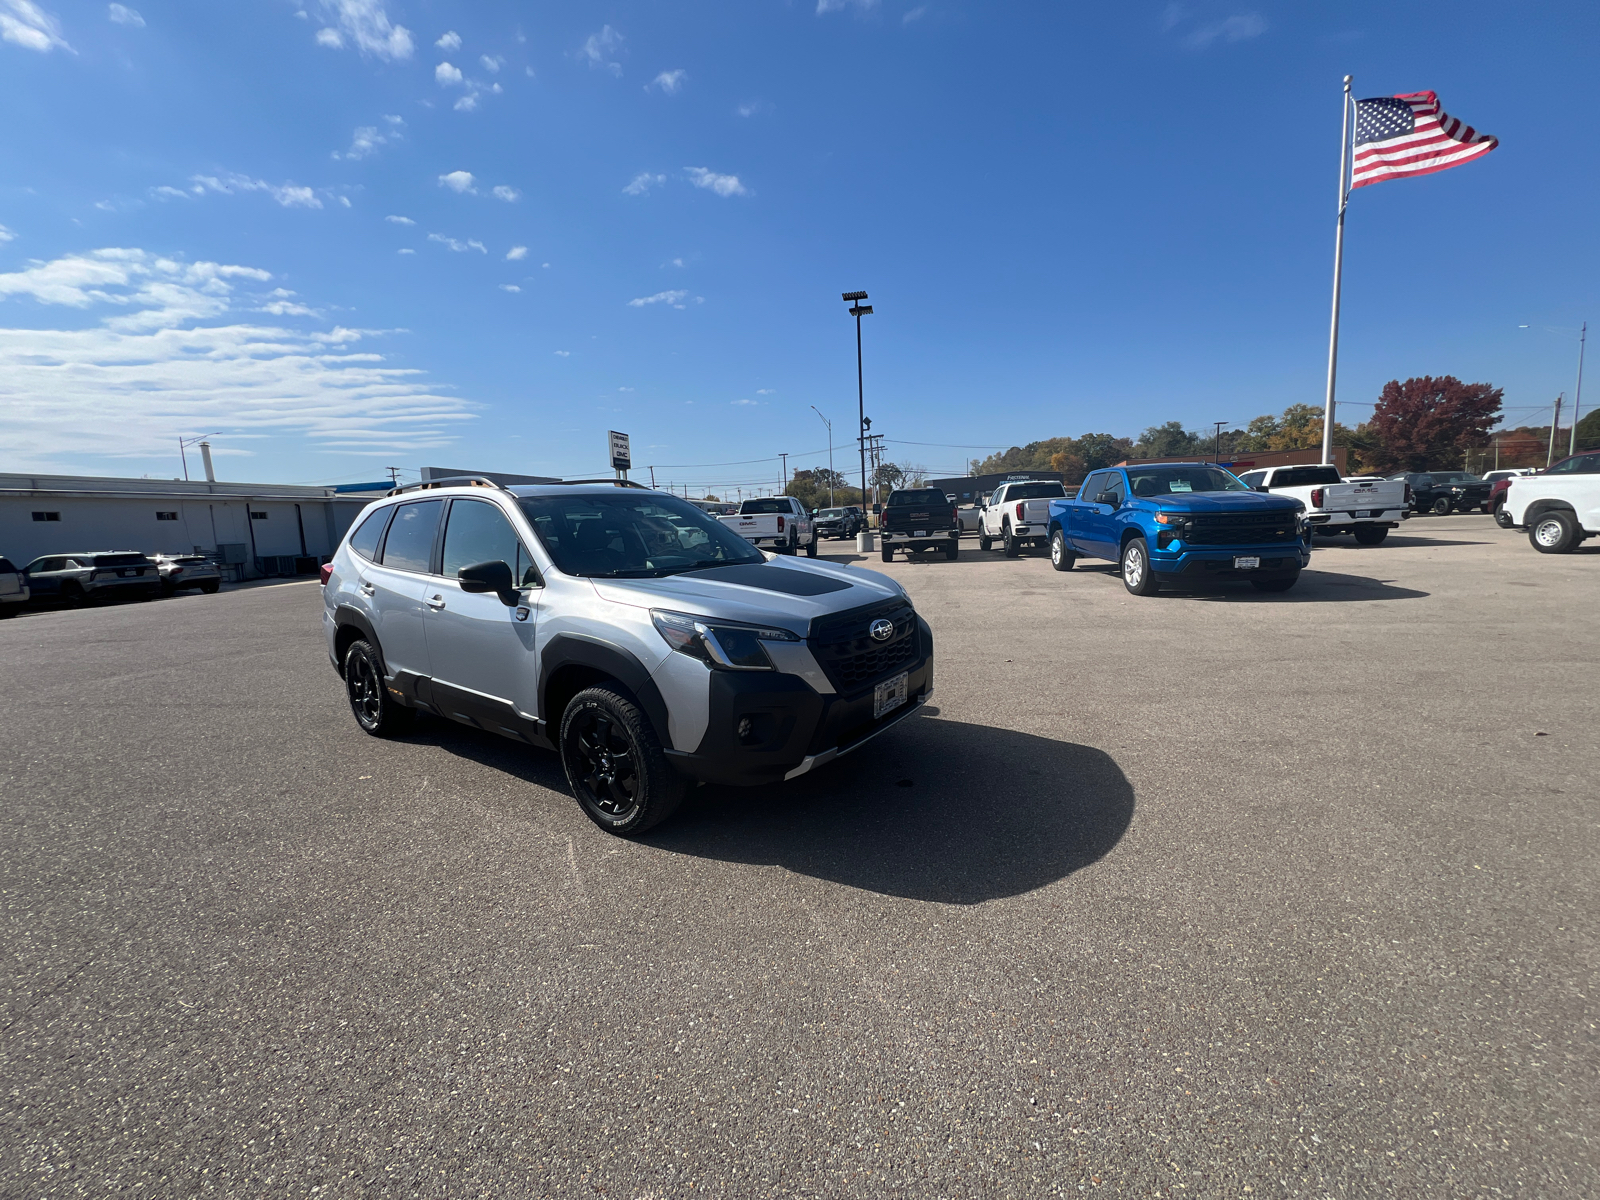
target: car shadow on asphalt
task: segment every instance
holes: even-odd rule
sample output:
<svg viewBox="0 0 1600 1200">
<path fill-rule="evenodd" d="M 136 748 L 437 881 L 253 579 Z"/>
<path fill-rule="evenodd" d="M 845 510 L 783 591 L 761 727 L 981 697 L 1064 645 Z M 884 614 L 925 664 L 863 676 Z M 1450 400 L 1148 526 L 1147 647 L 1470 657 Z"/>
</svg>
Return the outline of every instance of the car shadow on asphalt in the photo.
<svg viewBox="0 0 1600 1200">
<path fill-rule="evenodd" d="M 694 790 L 676 815 L 642 839 L 664 851 L 727 862 L 782 866 L 792 872 L 891 896 L 964 906 L 1024 894 L 1049 885 L 1101 859 L 1116 846 L 1132 822 L 1134 789 L 1112 758 L 1093 747 L 1002 729 L 934 718 L 926 713 L 913 716 L 856 752 L 796 781 L 764 788 L 705 787 Z"/>
</svg>

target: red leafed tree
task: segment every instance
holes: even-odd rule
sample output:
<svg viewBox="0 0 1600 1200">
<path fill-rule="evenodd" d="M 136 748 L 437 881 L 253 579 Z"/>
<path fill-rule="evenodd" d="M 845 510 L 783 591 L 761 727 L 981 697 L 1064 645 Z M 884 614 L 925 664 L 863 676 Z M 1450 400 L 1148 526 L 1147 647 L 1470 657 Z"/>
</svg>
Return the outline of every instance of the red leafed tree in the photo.
<svg viewBox="0 0 1600 1200">
<path fill-rule="evenodd" d="M 1414 471 L 1425 471 L 1432 467 L 1459 467 L 1463 451 L 1483 446 L 1488 430 L 1499 420 L 1504 390 L 1485 383 L 1466 384 L 1451 376 L 1391 380 L 1382 390 L 1372 421 L 1393 464 Z"/>
</svg>

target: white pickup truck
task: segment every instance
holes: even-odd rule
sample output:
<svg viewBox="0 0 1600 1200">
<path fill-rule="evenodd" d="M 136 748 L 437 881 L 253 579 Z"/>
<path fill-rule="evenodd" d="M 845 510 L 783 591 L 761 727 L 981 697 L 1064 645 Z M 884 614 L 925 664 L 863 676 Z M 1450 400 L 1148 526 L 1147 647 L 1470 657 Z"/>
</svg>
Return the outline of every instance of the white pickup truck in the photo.
<svg viewBox="0 0 1600 1200">
<path fill-rule="evenodd" d="M 1512 478 L 1503 503 L 1496 512 L 1496 521 L 1503 527 L 1526 528 L 1532 546 L 1541 553 L 1567 553 L 1575 549 L 1582 541 L 1600 534 L 1600 451 L 1573 456 L 1537 475 Z"/>
<path fill-rule="evenodd" d="M 978 514 L 977 529 L 980 549 L 987 551 L 995 541 L 1002 541 L 1006 557 L 1016 557 L 1022 545 L 1029 544 L 1045 547 L 1048 543 L 1050 500 L 1066 498 L 1066 491 L 1061 483 L 1047 481 L 1005 482 L 996 488 Z"/>
<path fill-rule="evenodd" d="M 817 532 L 813 519 L 799 500 L 791 496 L 777 496 L 742 501 L 737 514 L 720 516 L 716 519 L 756 546 L 783 554 L 794 555 L 802 547 L 808 557 L 816 557 L 818 546 Z"/>
<path fill-rule="evenodd" d="M 1303 502 L 1314 533 L 1323 536 L 1351 533 L 1360 545 L 1377 545 L 1384 541 L 1390 529 L 1410 516 L 1408 485 L 1402 480 L 1362 480 L 1345 483 L 1334 465 L 1301 465 L 1259 469 L 1239 475 L 1241 481 L 1258 491 L 1290 496 Z"/>
</svg>

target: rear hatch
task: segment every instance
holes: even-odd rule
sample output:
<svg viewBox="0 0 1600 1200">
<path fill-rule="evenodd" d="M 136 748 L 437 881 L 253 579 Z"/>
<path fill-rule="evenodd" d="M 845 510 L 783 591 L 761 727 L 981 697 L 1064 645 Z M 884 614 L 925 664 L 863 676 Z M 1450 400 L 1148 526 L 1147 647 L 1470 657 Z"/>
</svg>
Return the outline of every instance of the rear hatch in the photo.
<svg viewBox="0 0 1600 1200">
<path fill-rule="evenodd" d="M 164 561 L 168 564 L 167 572 L 168 577 L 177 580 L 198 577 L 204 577 L 218 574 L 218 569 L 212 561 L 203 555 L 172 556 Z"/>
<path fill-rule="evenodd" d="M 95 554 L 92 559 L 92 578 L 94 582 L 106 584 L 134 584 L 140 581 L 153 582 L 159 577 L 157 565 L 141 553 Z"/>
<path fill-rule="evenodd" d="M 0 556 L 0 596 L 20 594 L 23 587 L 21 575 L 15 565 L 5 558 Z"/>
</svg>

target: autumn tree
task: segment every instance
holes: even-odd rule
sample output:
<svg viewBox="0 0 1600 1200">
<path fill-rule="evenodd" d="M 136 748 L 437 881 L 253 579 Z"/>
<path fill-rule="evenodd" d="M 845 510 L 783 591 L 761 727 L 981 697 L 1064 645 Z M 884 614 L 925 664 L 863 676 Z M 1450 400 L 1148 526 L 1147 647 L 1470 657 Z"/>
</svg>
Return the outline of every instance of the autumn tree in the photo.
<svg viewBox="0 0 1600 1200">
<path fill-rule="evenodd" d="M 1486 383 L 1464 384 L 1453 376 L 1412 378 L 1405 381 L 1391 380 L 1382 390 L 1371 422 L 1394 465 L 1421 472 L 1432 466 L 1450 466 L 1460 462 L 1463 451 L 1482 447 L 1489 430 L 1501 416 L 1503 390 Z"/>
</svg>

